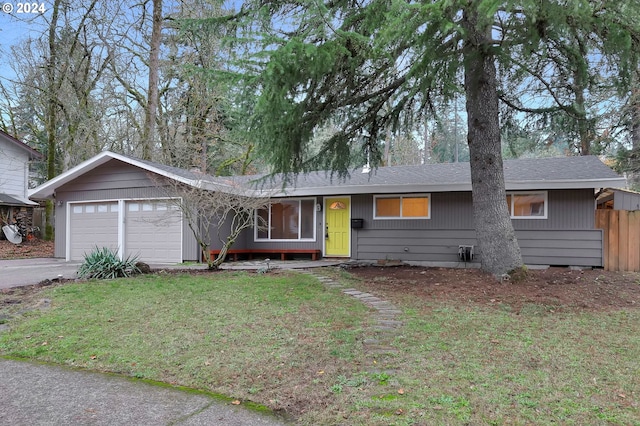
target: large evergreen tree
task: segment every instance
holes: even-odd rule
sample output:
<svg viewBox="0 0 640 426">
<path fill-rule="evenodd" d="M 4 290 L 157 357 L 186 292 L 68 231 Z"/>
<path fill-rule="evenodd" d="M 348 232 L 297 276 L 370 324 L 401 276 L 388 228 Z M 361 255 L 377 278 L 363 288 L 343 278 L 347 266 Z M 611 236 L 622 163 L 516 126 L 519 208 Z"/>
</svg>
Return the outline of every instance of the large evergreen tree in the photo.
<svg viewBox="0 0 640 426">
<path fill-rule="evenodd" d="M 401 0 L 327 1 L 248 0 L 236 16 L 241 22 L 238 40 L 253 42 L 247 50 L 253 54 L 248 70 L 260 70 L 252 75 L 250 87 L 259 93 L 253 126 L 262 153 L 268 156 L 275 172 L 293 173 L 318 168 L 328 168 L 346 175 L 353 143 L 358 140 L 374 164 L 382 159 L 379 147 L 387 129 L 402 129 L 427 112 L 434 96 L 447 100 L 463 85 L 468 119 L 468 135 L 475 223 L 483 269 L 500 276 L 522 266 L 520 251 L 506 206 L 499 122 L 499 74 L 524 79 L 529 68 L 522 63 L 523 55 L 544 46 L 566 45 L 565 33 L 556 29 L 571 25 L 575 37 L 609 40 L 600 51 L 591 50 L 589 54 L 617 56 L 616 69 L 610 71 L 624 77 L 632 65 L 631 39 L 637 35 L 638 3 L 634 0 L 519 0 L 425 0 L 418 2 Z M 331 121 L 340 124 L 339 130 L 325 140 L 320 150 L 308 151 L 308 144 L 317 128 Z M 580 68 L 574 75 L 585 75 Z"/>
</svg>

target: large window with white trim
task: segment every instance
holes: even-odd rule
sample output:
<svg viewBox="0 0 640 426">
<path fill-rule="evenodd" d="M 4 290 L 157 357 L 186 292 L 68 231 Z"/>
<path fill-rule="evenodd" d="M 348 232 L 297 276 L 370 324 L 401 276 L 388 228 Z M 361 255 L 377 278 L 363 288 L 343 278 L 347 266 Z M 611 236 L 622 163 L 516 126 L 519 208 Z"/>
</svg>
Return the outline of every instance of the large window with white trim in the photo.
<svg viewBox="0 0 640 426">
<path fill-rule="evenodd" d="M 546 191 L 541 191 L 537 192 L 508 192 L 506 200 L 510 211 L 511 218 L 516 219 L 546 219 L 548 210 L 548 195 Z"/>
<path fill-rule="evenodd" d="M 272 204 L 267 208 L 257 210 L 255 220 L 255 240 L 280 240 L 284 241 L 299 240 L 304 240 L 315 241 L 315 198 L 309 199 L 288 199 Z"/>
<path fill-rule="evenodd" d="M 374 219 L 430 219 L 430 198 L 429 194 L 410 194 L 408 195 L 378 195 L 374 196 Z"/>
</svg>

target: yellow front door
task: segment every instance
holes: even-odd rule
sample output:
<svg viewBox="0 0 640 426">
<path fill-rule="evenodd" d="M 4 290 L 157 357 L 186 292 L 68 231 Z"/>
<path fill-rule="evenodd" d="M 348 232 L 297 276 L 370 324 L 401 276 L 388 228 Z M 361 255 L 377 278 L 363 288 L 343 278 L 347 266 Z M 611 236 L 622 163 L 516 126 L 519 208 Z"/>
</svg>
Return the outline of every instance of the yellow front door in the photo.
<svg viewBox="0 0 640 426">
<path fill-rule="evenodd" d="M 325 256 L 343 256 L 348 257 L 350 254 L 350 236 L 351 232 L 350 223 L 350 198 L 327 198 L 325 201 L 325 225 L 326 229 L 325 236 Z"/>
</svg>

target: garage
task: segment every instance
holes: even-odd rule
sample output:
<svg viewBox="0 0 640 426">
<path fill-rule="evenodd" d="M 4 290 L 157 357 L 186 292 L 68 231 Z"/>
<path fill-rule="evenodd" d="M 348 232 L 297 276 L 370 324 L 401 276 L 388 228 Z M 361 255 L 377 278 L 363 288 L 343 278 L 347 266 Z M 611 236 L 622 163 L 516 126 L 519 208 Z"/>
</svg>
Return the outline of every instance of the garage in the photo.
<svg viewBox="0 0 640 426">
<path fill-rule="evenodd" d="M 107 247 L 114 250 L 118 249 L 118 203 L 117 202 L 84 203 L 70 204 L 69 249 L 69 256 L 70 260 L 82 260 L 85 254 L 91 252 L 97 247 Z"/>
<path fill-rule="evenodd" d="M 149 263 L 178 263 L 182 261 L 182 221 L 179 209 L 164 198 L 163 200 L 116 200 L 97 202 L 69 203 L 69 260 L 82 260 L 85 254 L 91 252 L 97 247 L 107 247 L 113 250 L 122 249 L 123 256 L 137 256 L 142 261 Z"/>
<path fill-rule="evenodd" d="M 137 256 L 147 262 L 170 263 L 178 263 L 182 261 L 182 225 L 180 212 L 175 205 L 165 200 L 149 200 L 125 202 L 126 209 L 125 220 L 126 227 L 125 238 L 125 255 Z"/>
<path fill-rule="evenodd" d="M 55 204 L 54 221 L 55 229 L 54 256 L 68 260 L 79 261 L 98 246 L 118 250 L 119 257 L 138 256 L 140 260 L 150 264 L 173 263 L 201 260 L 201 249 L 178 204 L 171 200 L 181 195 L 176 185 L 183 185 L 187 188 L 214 185 L 202 180 L 203 174 L 105 151 L 63 173 L 30 192 L 30 197 L 36 200 L 50 200 Z"/>
</svg>

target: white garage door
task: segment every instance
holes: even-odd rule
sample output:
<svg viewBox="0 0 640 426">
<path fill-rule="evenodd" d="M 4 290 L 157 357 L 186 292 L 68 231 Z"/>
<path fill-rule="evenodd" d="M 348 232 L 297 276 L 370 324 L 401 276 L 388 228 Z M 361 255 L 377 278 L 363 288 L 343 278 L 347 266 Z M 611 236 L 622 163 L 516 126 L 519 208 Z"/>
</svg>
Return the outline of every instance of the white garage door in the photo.
<svg viewBox="0 0 640 426">
<path fill-rule="evenodd" d="M 182 224 L 180 211 L 176 206 L 164 200 L 145 200 L 143 201 L 129 201 L 125 203 L 126 208 L 125 219 L 125 255 L 138 256 L 143 262 L 172 263 L 178 263 L 182 261 Z"/>
<path fill-rule="evenodd" d="M 138 256 L 139 260 L 149 263 L 178 263 L 182 261 L 182 221 L 179 209 L 165 200 L 146 200 L 142 201 L 125 201 L 124 206 L 124 222 L 119 228 L 119 206 L 118 201 L 70 204 L 69 239 L 69 260 L 82 260 L 85 254 L 104 247 L 117 251 L 121 241 L 124 256 Z"/>
<path fill-rule="evenodd" d="M 85 253 L 91 253 L 97 247 L 107 247 L 114 250 L 118 248 L 118 202 L 102 202 L 100 203 L 94 203 L 72 204 L 70 207 L 70 225 L 69 234 L 70 260 L 83 260 Z"/>
</svg>

